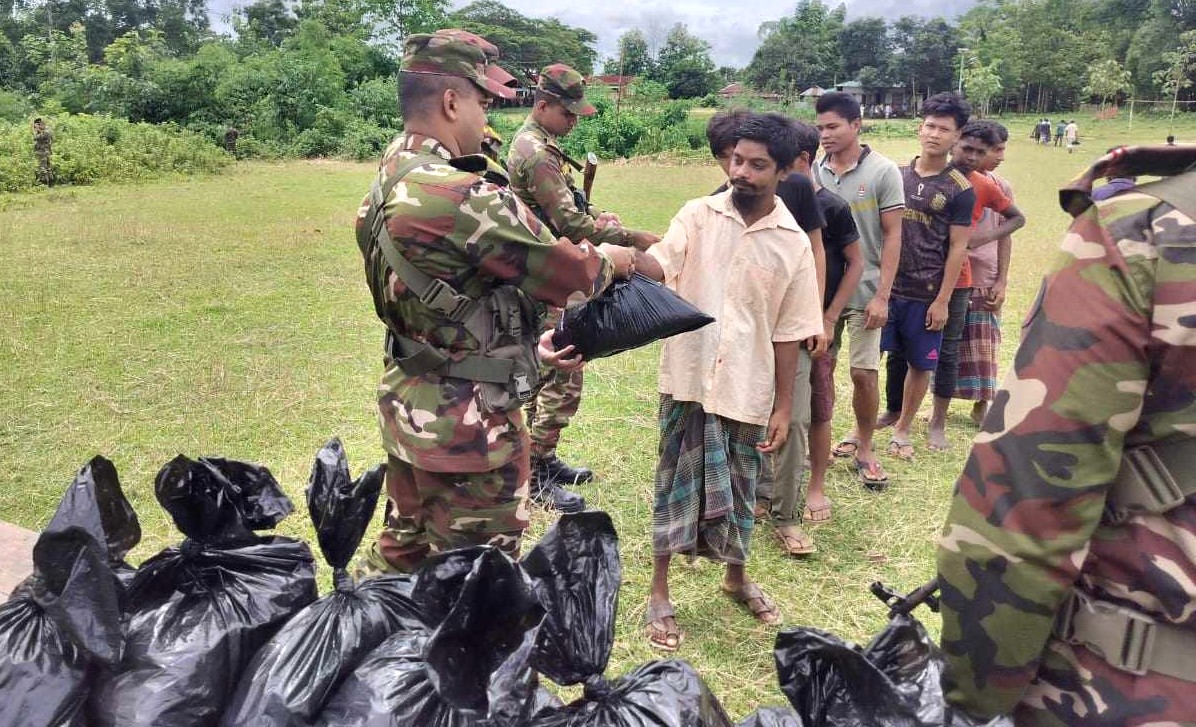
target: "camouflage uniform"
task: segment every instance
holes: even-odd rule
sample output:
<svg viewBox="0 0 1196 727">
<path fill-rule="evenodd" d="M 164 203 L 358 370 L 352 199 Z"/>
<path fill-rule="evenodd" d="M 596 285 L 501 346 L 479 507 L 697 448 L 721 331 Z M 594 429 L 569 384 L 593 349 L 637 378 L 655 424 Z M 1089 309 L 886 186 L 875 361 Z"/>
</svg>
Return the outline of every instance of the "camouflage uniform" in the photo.
<svg viewBox="0 0 1196 727">
<path fill-rule="evenodd" d="M 34 146 L 35 154 L 38 160 L 37 181 L 42 184 L 49 185 L 52 180 L 52 173 L 50 164 L 51 148 L 53 136 L 49 129 L 43 127 L 34 130 Z"/>
<path fill-rule="evenodd" d="M 605 243 L 632 246 L 631 231 L 615 224 L 598 229 L 595 218 L 602 212 L 588 203 L 585 209 L 579 208 L 575 195 L 576 187 L 557 139 L 529 116 L 514 137 L 507 158 L 512 190 L 558 235 L 576 242 L 587 240 L 596 244 Z M 543 368 L 539 389 L 526 408 L 531 438 L 533 460 L 554 457 L 561 433 L 580 407 L 584 378 L 583 369 L 570 372 Z M 562 64 L 554 64 L 543 69 L 537 88 L 559 98 L 569 110 L 579 115 L 591 115 L 596 110 L 584 100 L 584 81 L 578 72 Z M 560 315 L 560 309 L 549 311 L 545 326 L 554 327 Z"/>
<path fill-rule="evenodd" d="M 1131 631 L 1097 630 L 1118 645 L 1101 649 L 1076 636 L 1073 605 L 1091 597 L 1157 623 L 1158 639 L 1182 644 L 1196 638 L 1196 497 L 1167 512 L 1118 513 L 1115 477 L 1142 444 L 1165 449 L 1196 434 L 1196 221 L 1168 204 L 1134 191 L 1091 205 L 1072 190 L 1060 194 L 1077 215 L 1024 326 L 1021 346 L 956 486 L 937 555 L 943 606 L 942 642 L 949 661 L 944 680 L 949 700 L 980 718 L 1012 712 L 1018 724 L 1069 725 L 1179 724 L 1196 722 L 1196 670 L 1180 678 L 1163 666 L 1158 642 L 1140 652 L 1125 647 L 1146 643 Z M 1160 148 L 1132 149 L 1102 159 L 1098 167 L 1141 165 L 1143 151 L 1158 155 Z M 1137 676 L 1130 660 L 1139 653 L 1145 656 Z M 1196 172 L 1186 173 L 1187 184 L 1196 185 Z M 1178 164 L 1196 160 L 1194 148 Z M 1097 168 L 1080 179 L 1090 184 Z"/>
<path fill-rule="evenodd" d="M 482 407 L 481 384 L 432 372 L 410 376 L 388 357 L 377 400 L 384 447 L 388 454 L 388 515 L 385 529 L 367 558 L 367 570 L 410 570 L 431 553 L 460 546 L 492 543 L 517 556 L 521 534 L 527 523 L 528 457 L 527 433 L 519 406 L 492 412 Z M 396 138 L 384 153 L 378 179 L 386 180 L 402 162 L 420 153 L 444 159 L 414 168 L 395 186 L 385 204 L 386 227 L 400 253 L 420 271 L 450 284 L 461 294 L 476 299 L 503 283 L 514 285 L 533 299 L 559 306 L 572 296 L 592 297 L 608 286 L 613 270 L 610 261 L 593 246 L 558 241 L 505 186 L 505 177 L 479 153 L 455 158 L 435 139 L 407 132 Z M 456 360 L 479 351 L 479 343 L 464 326 L 420 302 L 385 260 L 375 237 L 362 250 L 367 281 L 378 314 L 389 330 L 426 344 Z M 492 94 L 501 94 L 501 74 L 486 65 L 482 52 L 493 53 L 492 45 L 464 31 L 442 31 L 408 38 L 402 71 L 467 77 Z M 357 214 L 359 226 L 369 210 L 368 197 Z M 462 57 L 468 61 L 466 72 L 459 67 Z"/>
</svg>

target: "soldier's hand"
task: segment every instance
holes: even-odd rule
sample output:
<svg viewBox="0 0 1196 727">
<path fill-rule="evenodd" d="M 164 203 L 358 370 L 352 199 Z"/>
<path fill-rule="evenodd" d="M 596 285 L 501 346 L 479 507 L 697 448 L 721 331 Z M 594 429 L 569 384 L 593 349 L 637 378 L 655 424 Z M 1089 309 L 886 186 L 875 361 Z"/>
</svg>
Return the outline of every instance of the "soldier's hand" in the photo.
<svg viewBox="0 0 1196 727">
<path fill-rule="evenodd" d="M 550 328 L 542 333 L 538 343 L 537 352 L 542 363 L 563 371 L 574 371 L 584 367 L 585 362 L 581 356 L 574 353 L 575 347 L 570 345 L 560 350 L 556 350 L 552 338 L 555 329 Z"/>
<path fill-rule="evenodd" d="M 948 314 L 948 302 L 936 300 L 928 307 L 925 323 L 927 330 L 934 331 L 941 331 L 945 326 Z"/>
<path fill-rule="evenodd" d="M 886 324 L 888 315 L 888 301 L 874 296 L 865 307 L 865 328 L 870 330 L 873 329 L 881 328 Z"/>
<path fill-rule="evenodd" d="M 630 235 L 633 246 L 639 250 L 644 251 L 661 240 L 660 236 L 650 232 L 642 231 L 631 231 Z"/>
<path fill-rule="evenodd" d="M 612 212 L 601 212 L 595 219 L 597 229 L 603 229 L 608 226 L 622 226 L 622 223 L 618 215 Z"/>
<path fill-rule="evenodd" d="M 615 269 L 614 277 L 623 279 L 630 278 L 634 271 L 635 250 L 628 248 L 605 243 L 599 246 L 599 250 L 606 254 L 613 264 Z"/>
</svg>

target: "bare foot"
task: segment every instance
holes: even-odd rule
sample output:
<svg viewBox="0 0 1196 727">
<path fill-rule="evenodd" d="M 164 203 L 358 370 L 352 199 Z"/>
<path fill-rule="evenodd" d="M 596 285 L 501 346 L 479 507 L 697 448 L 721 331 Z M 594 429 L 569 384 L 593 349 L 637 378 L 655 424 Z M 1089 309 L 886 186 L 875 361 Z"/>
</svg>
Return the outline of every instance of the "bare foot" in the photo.
<svg viewBox="0 0 1196 727">
<path fill-rule="evenodd" d="M 931 425 L 928 430 L 928 448 L 932 451 L 946 451 L 950 449 L 950 444 L 945 434 L 945 429 L 941 426 Z"/>
<path fill-rule="evenodd" d="M 900 416 L 900 412 L 891 412 L 886 410 L 877 418 L 876 429 L 882 429 L 894 425 L 898 420 Z"/>
<path fill-rule="evenodd" d="M 980 401 L 974 402 L 974 405 L 971 411 L 971 418 L 977 427 L 981 427 L 985 416 L 986 416 L 989 406 L 988 401 Z"/>
</svg>

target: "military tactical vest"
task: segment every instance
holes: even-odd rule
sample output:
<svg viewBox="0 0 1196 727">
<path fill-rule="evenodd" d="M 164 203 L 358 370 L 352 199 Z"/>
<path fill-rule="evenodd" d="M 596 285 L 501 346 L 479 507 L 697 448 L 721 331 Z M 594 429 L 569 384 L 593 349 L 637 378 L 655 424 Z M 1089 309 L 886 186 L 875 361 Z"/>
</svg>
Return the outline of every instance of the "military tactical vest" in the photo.
<svg viewBox="0 0 1196 727">
<path fill-rule="evenodd" d="M 480 352 L 455 360 L 442 351 L 404 335 L 388 325 L 386 348 L 388 357 L 410 377 L 430 373 L 480 382 L 482 405 L 488 411 L 501 411 L 517 406 L 531 397 L 539 380 L 536 346 L 540 329 L 537 312 L 531 300 L 514 285 L 499 285 L 478 299 L 464 295 L 443 280 L 431 277 L 417 268 L 403 256 L 387 229 L 384 211 L 385 203 L 395 185 L 417 167 L 430 163 L 443 164 L 445 159 L 420 153 L 399 164 L 394 173 L 384 181 L 376 180 L 371 187 L 366 215 L 357 232 L 359 246 L 366 251 L 370 242 L 376 242 L 390 267 L 422 304 L 459 323 L 478 341 Z"/>
<path fill-rule="evenodd" d="M 1138 675 L 1152 671 L 1196 683 L 1196 630 L 1160 622 L 1125 606 L 1073 590 L 1056 617 L 1054 634 L 1068 643 L 1082 646 L 1097 654 L 1117 669 Z M 1185 505 L 1196 493 L 1196 437 L 1189 437 L 1124 449 L 1120 468 L 1107 496 L 1103 521 L 1116 526 L 1139 514 L 1159 515 Z M 1139 186 L 1134 191 L 1152 196 L 1172 206 L 1188 217 L 1196 220 L 1196 170 Z"/>
</svg>

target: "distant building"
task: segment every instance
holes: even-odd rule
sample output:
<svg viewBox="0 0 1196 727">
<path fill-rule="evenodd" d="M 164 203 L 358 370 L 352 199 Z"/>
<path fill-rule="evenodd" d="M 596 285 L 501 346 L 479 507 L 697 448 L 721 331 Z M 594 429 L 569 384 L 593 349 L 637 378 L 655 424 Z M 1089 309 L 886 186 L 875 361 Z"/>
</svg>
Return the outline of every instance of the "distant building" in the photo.
<svg viewBox="0 0 1196 727">
<path fill-rule="evenodd" d="M 798 96 L 805 101 L 815 100 L 827 91 L 820 86 L 814 85 L 802 91 Z"/>
<path fill-rule="evenodd" d="M 886 106 L 890 108 L 892 116 L 907 116 L 915 113 L 920 106 L 921 97 L 910 93 L 904 86 L 893 86 L 887 85 L 865 86 L 858 81 L 852 80 L 834 86 L 834 89 L 848 94 L 855 98 L 860 104 L 865 116 L 874 117 L 885 117 L 883 110 Z"/>
<path fill-rule="evenodd" d="M 611 93 L 613 98 L 620 99 L 624 99 L 629 92 L 629 87 L 637 80 L 638 76 L 628 75 L 595 75 L 587 79 L 587 84 L 592 88 L 602 87 Z"/>
<path fill-rule="evenodd" d="M 718 91 L 719 96 L 724 99 L 730 99 L 742 95 L 745 91 L 742 83 L 735 82 L 730 84 L 729 84 Z"/>
</svg>

